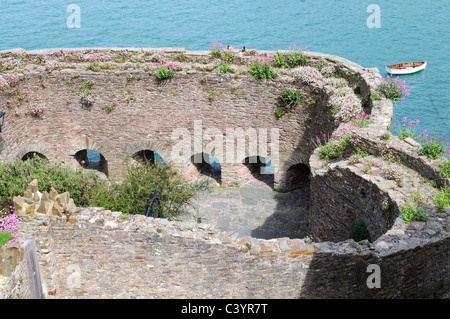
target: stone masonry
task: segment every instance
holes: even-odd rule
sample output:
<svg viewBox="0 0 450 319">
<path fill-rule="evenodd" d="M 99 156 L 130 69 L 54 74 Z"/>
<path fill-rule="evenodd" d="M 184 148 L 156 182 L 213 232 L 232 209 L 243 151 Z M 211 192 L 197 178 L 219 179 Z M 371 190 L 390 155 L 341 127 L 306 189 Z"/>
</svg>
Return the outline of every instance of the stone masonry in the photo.
<svg viewBox="0 0 450 319">
<path fill-rule="evenodd" d="M 280 76 L 273 80 L 257 80 L 248 73 L 248 63 L 256 54 L 255 50 L 238 53 L 232 74 L 219 74 L 209 52 L 189 52 L 182 49 L 97 50 L 91 49 L 67 52 L 55 50 L 39 52 L 14 51 L 1 53 L 0 60 L 15 70 L 20 81 L 0 93 L 0 102 L 8 106 L 5 129 L 0 139 L 0 160 L 25 159 L 35 152 L 53 162 L 59 160 L 76 167 L 84 165 L 76 159 L 84 158 L 86 148 L 101 152 L 101 165 L 110 178 L 120 180 L 124 160 L 146 150 L 155 152 L 190 179 L 202 174 L 190 159 L 199 151 L 216 156 L 220 155 L 213 138 L 193 143 L 181 162 L 174 163 L 172 151 L 184 135 L 194 136 L 196 120 L 202 119 L 203 133 L 226 132 L 228 128 L 274 128 L 279 130 L 279 160 L 258 150 L 249 150 L 233 163 L 221 162 L 219 187 L 211 194 L 202 196 L 193 206 L 192 216 L 178 221 L 131 216 L 98 208 L 82 208 L 74 214 L 33 214 L 25 204 L 20 225 L 20 241 L 35 240 L 44 295 L 48 298 L 449 298 L 450 287 L 450 207 L 439 212 L 429 199 L 442 187 L 450 184 L 439 172 L 436 161 L 418 155 L 418 145 L 413 141 L 401 140 L 386 131 L 393 115 L 393 103 L 385 98 L 371 100 L 379 73 L 338 57 L 317 53 L 311 55 L 324 64 L 321 72 L 309 66 L 278 70 Z M 348 147 L 335 160 L 321 158 L 316 136 L 328 135 L 332 142 L 347 125 L 339 112 L 330 112 L 331 106 L 343 96 L 349 96 L 359 110 L 371 114 L 371 123 L 351 133 Z M 280 90 L 292 86 L 303 93 L 300 105 L 278 119 L 275 114 Z M 157 81 L 153 62 L 161 57 L 177 62 L 180 68 L 174 78 L 166 81 Z M 400 213 L 402 205 L 413 198 L 429 215 L 426 221 L 405 222 Z M 273 181 L 264 180 L 246 161 L 259 156 L 269 159 L 274 167 Z M 370 239 L 356 242 L 351 238 L 351 226 L 357 222 L 365 222 Z M 369 288 L 369 266 L 379 266 L 381 287 Z M 100 70 L 90 70 L 87 56 L 102 53 Z M 87 91 L 96 100 L 90 107 L 80 104 Z M 30 111 L 36 105 L 46 106 L 42 116 L 31 116 Z M 403 178 L 395 180 L 387 173 L 386 167 L 394 168 Z M 18 280 L 9 279 L 7 287 L 17 292 Z M 357 148 L 367 152 L 368 156 L 354 159 Z M 27 197 L 33 199 L 37 191 L 33 187 Z M 173 139 L 172 132 L 181 133 Z"/>
</svg>

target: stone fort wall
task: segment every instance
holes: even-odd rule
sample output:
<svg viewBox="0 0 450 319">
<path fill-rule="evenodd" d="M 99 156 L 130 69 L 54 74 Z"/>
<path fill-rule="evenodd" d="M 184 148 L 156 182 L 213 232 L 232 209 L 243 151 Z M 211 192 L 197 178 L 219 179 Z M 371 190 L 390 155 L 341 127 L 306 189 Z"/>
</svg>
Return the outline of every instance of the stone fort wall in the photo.
<svg viewBox="0 0 450 319">
<path fill-rule="evenodd" d="M 282 181 L 281 173 L 296 163 L 308 164 L 308 158 L 315 147 L 312 142 L 321 131 L 332 131 L 335 125 L 329 112 L 323 111 L 327 103 L 327 94 L 295 79 L 289 70 L 270 81 L 256 79 L 238 65 L 234 73 L 218 74 L 208 52 L 201 54 L 179 51 L 169 57 L 176 62 L 180 69 L 172 79 L 160 81 L 149 68 L 153 67 L 152 63 L 132 63 L 126 68 L 123 63 L 114 64 L 114 69 L 104 69 L 98 72 L 86 70 L 89 63 L 71 63 L 53 70 L 33 63 L 21 68 L 20 81 L 15 88 L 0 94 L 0 103 L 8 106 L 4 127 L 1 160 L 9 160 L 36 152 L 53 161 L 60 160 L 75 167 L 79 166 L 77 152 L 89 149 L 99 152 L 107 166 L 105 172 L 112 179 L 121 180 L 123 161 L 141 151 L 150 150 L 158 153 L 166 163 L 174 164 L 186 175 L 190 174 L 191 157 L 199 150 L 218 157 L 219 150 L 205 134 L 221 133 L 224 139 L 223 158 L 221 164 L 223 185 L 238 181 L 234 177 L 245 157 L 260 155 L 271 161 L 275 167 L 277 185 Z M 245 149 L 245 155 L 237 154 L 237 139 L 231 152 L 227 150 L 227 131 L 238 132 L 239 128 L 246 133 L 257 132 L 257 139 L 267 137 L 268 148 L 266 154 L 262 154 L 259 149 L 250 149 L 249 143 Z M 304 94 L 300 104 L 287 115 L 279 118 L 275 115 L 280 90 L 293 87 Z M 181 163 L 173 163 L 173 149 L 184 136 L 176 133 L 189 132 L 192 142 Z M 84 107 L 80 101 L 80 94 L 88 86 L 95 101 L 91 107 Z M 275 129 L 279 135 L 279 158 L 271 156 L 271 136 Z M 44 107 L 43 117 L 39 118 L 26 114 L 34 104 Z M 203 140 L 194 139 L 196 120 L 201 120 Z M 189 62 L 177 62 L 180 52 Z M 230 152 L 234 161 L 225 161 Z M 101 54 L 106 58 L 110 52 L 106 51 Z M 246 135 L 247 142 L 254 139 Z M 57 59 L 51 55 L 45 59 Z"/>
<path fill-rule="evenodd" d="M 180 64 L 181 70 L 169 81 L 160 81 L 155 78 L 152 63 L 155 50 L 142 51 L 138 54 L 125 52 L 131 64 L 115 63 L 110 50 L 90 50 L 69 54 L 57 68 L 50 67 L 48 61 L 59 61 L 55 51 L 48 53 L 46 62 L 39 60 L 43 53 L 18 52 L 35 62 L 23 67 L 18 86 L 0 95 L 0 102 L 9 106 L 2 135 L 0 160 L 24 157 L 27 153 L 38 152 L 51 161 L 61 160 L 75 167 L 80 165 L 76 160 L 76 153 L 90 148 L 101 153 L 107 165 L 109 178 L 120 179 L 124 159 L 144 150 L 156 151 L 168 164 L 175 141 L 170 138 L 174 130 L 186 127 L 193 137 L 194 121 L 201 117 L 203 128 L 216 128 L 223 133 L 228 128 L 278 128 L 280 133 L 280 162 L 272 161 L 275 167 L 274 186 L 284 188 L 289 167 L 299 163 L 307 164 L 311 177 L 311 193 L 309 233 L 314 242 L 311 246 L 296 247 L 295 242 L 287 243 L 283 240 L 262 244 L 262 252 L 289 252 L 293 257 L 308 256 L 305 264 L 286 267 L 284 272 L 277 268 L 277 272 L 292 278 L 292 268 L 309 269 L 299 282 L 295 297 L 439 298 L 448 296 L 450 255 L 449 238 L 449 213 L 437 213 L 431 206 L 432 216 L 427 222 L 403 223 L 398 209 L 413 192 L 432 192 L 418 184 L 419 179 L 433 179 L 440 185 L 448 185 L 448 179 L 442 179 L 436 169 L 436 163 L 417 155 L 417 145 L 402 141 L 385 131 L 392 120 L 393 104 L 387 100 L 371 101 L 370 96 L 379 72 L 364 68 L 341 58 L 320 54 L 312 55 L 334 68 L 337 79 L 343 79 L 361 101 L 361 109 L 372 114 L 373 124 L 355 133 L 350 150 L 362 145 L 371 155 L 372 167 L 378 168 L 367 174 L 363 164 L 350 164 L 348 159 L 332 162 L 321 159 L 313 139 L 327 131 L 331 133 L 342 127 L 328 108 L 331 97 L 343 89 L 338 85 L 328 85 L 325 76 L 314 82 L 296 75 L 296 70 L 284 70 L 276 80 L 257 80 L 247 73 L 246 63 L 253 57 L 250 52 L 241 55 L 233 74 L 218 75 L 209 52 L 189 52 L 182 50 L 166 50 L 165 54 Z M 279 91 L 292 85 L 306 94 L 300 105 L 281 118 L 275 116 Z M 400 166 L 412 187 L 405 187 L 389 180 L 381 169 L 386 162 L 386 149 L 402 162 Z M 221 163 L 223 185 L 239 183 L 241 159 L 235 163 Z M 350 225 L 357 220 L 363 220 L 368 227 L 371 241 L 356 243 L 350 239 Z M 367 289 L 367 266 L 372 264 L 381 266 L 383 289 Z M 110 66 L 98 72 L 87 70 L 86 56 L 101 52 Z M 82 107 L 79 94 L 87 84 L 93 92 L 95 103 L 91 108 Z M 188 178 L 195 173 L 190 162 L 191 150 L 184 163 L 174 164 Z M 41 119 L 30 116 L 26 111 L 34 103 L 46 106 Z M 214 155 L 215 149 L 205 144 L 204 151 Z M 132 60 L 135 54 L 143 61 Z M 244 156 L 262 155 L 255 152 Z"/>
</svg>

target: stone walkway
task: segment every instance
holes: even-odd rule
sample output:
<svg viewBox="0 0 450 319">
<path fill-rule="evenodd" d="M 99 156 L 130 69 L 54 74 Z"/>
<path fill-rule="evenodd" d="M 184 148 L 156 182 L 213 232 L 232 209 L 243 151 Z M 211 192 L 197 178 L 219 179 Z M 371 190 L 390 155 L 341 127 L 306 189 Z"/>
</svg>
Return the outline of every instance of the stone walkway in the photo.
<svg viewBox="0 0 450 319">
<path fill-rule="evenodd" d="M 313 248 L 299 239 L 290 241 L 282 240 L 272 240 L 268 241 L 246 238 L 240 239 L 234 236 L 232 232 L 220 232 L 205 224 L 197 224 L 191 227 L 185 227 L 190 223 L 149 218 L 143 216 L 129 216 L 124 219 L 112 212 L 101 209 L 89 208 L 71 217 L 68 222 L 61 218 L 51 223 L 57 270 L 56 274 L 57 288 L 47 296 L 51 299 L 82 298 L 92 299 L 105 298 L 257 298 L 297 298 L 307 272 Z"/>
<path fill-rule="evenodd" d="M 194 205 L 194 209 L 190 218 L 213 225 L 219 229 L 225 231 L 233 231 L 242 236 L 249 236 L 266 239 L 283 237 L 296 238 L 306 238 L 308 212 L 309 206 L 309 188 L 306 187 L 286 193 L 275 192 L 270 188 L 266 186 L 252 187 L 248 187 L 236 188 L 232 187 L 224 188 L 217 188 L 214 192 L 200 196 Z"/>
<path fill-rule="evenodd" d="M 287 193 L 278 193 L 267 187 L 242 187 L 238 188 L 217 188 L 213 193 L 201 195 L 194 205 L 193 215 L 186 217 L 181 221 L 147 218 L 143 216 L 127 216 L 125 220 L 120 214 L 97 208 L 85 209 L 67 221 L 61 219 L 52 223 L 52 232 L 57 270 L 56 274 L 57 292 L 50 292 L 49 298 L 230 298 L 296 298 L 300 289 L 300 284 L 305 277 L 313 247 L 300 239 L 289 240 L 289 238 L 303 238 L 306 233 L 307 206 L 309 198 L 307 189 L 300 189 Z"/>
</svg>

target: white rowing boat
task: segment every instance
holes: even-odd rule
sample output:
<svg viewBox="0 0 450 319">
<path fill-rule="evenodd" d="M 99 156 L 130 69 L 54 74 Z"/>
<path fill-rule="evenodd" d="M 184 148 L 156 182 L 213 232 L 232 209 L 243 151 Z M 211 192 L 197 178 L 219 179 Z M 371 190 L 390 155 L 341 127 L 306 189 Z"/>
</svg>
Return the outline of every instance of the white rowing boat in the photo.
<svg viewBox="0 0 450 319">
<path fill-rule="evenodd" d="M 388 73 L 393 74 L 408 74 L 415 73 L 421 71 L 425 69 L 427 65 L 427 62 L 423 61 L 421 62 L 411 62 L 395 64 L 386 66 L 385 68 Z"/>
</svg>

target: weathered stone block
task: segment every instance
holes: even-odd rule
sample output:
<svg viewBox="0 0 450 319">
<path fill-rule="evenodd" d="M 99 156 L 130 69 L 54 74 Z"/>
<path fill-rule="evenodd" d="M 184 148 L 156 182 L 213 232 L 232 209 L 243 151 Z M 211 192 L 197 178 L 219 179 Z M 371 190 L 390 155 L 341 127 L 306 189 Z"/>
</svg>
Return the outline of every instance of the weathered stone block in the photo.
<svg viewBox="0 0 450 319">
<path fill-rule="evenodd" d="M 39 192 L 35 192 L 34 194 L 33 192 L 33 196 L 32 198 L 35 202 L 39 202 L 41 199 L 41 195 L 43 195 Z"/>
<path fill-rule="evenodd" d="M 42 192 L 41 201 L 48 201 L 49 199 L 48 195 L 49 196 L 48 192 L 44 192 L 43 194 Z"/>
<path fill-rule="evenodd" d="M 24 193 L 24 196 L 23 197 L 31 200 L 33 199 L 33 195 L 32 191 L 28 188 Z"/>
<path fill-rule="evenodd" d="M 0 247 L 0 276 L 10 277 L 14 272 L 16 268 L 23 259 L 24 255 L 24 251 L 22 246 L 16 243 L 6 247 Z"/>
<path fill-rule="evenodd" d="M 38 192 L 38 183 L 37 179 L 35 179 L 29 184 L 29 188 L 30 190 L 33 194 Z"/>
<path fill-rule="evenodd" d="M 52 214 L 55 216 L 61 217 L 62 215 L 62 209 L 59 205 L 55 204 L 52 207 Z"/>
<path fill-rule="evenodd" d="M 54 206 L 54 202 L 52 201 L 46 200 L 48 201 L 42 201 L 36 210 L 36 212 L 45 215 L 51 215 L 53 204 Z"/>
<path fill-rule="evenodd" d="M 13 205 L 18 216 L 24 216 L 25 214 L 26 207 L 28 206 L 27 202 L 26 204 L 23 198 L 19 196 L 15 196 L 13 199 Z"/>
<path fill-rule="evenodd" d="M 56 203 L 57 203 L 61 206 L 64 206 L 68 204 L 69 202 L 70 197 L 68 192 L 64 192 L 64 193 L 57 195 L 55 199 Z"/>
<path fill-rule="evenodd" d="M 66 212 L 70 214 L 72 214 L 76 212 L 77 208 L 76 204 L 75 204 L 73 199 L 71 198 L 69 198 L 69 200 L 65 208 L 66 208 Z"/>
<path fill-rule="evenodd" d="M 51 188 L 48 198 L 49 197 L 50 200 L 55 200 L 58 195 L 57 191 L 52 187 Z"/>
<path fill-rule="evenodd" d="M 25 215 L 29 215 L 32 216 L 34 215 L 36 206 L 33 204 L 29 205 L 25 210 Z"/>
</svg>

